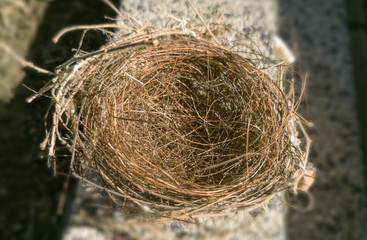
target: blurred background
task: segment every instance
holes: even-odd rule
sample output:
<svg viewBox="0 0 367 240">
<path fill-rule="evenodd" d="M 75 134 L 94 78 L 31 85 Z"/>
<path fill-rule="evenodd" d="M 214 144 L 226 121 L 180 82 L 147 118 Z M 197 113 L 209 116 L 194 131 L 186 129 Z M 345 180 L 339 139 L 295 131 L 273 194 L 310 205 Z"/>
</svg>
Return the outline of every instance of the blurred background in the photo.
<svg viewBox="0 0 367 240">
<path fill-rule="evenodd" d="M 367 131 L 367 101 L 365 93 L 367 89 L 367 27 L 366 23 L 367 7 L 363 0 L 333 0 L 325 1 L 295 0 L 270 0 L 261 2 L 272 2 L 276 7 L 267 10 L 274 13 L 275 30 L 287 43 L 295 53 L 299 69 L 308 73 L 306 96 L 300 110 L 303 116 L 314 123 L 314 127 L 308 130 L 313 142 L 309 161 L 318 169 L 316 181 L 311 190 L 316 202 L 313 211 L 306 213 L 289 210 L 284 218 L 285 223 L 286 239 L 367 239 L 366 169 Z M 39 89 L 51 78 L 23 67 L 4 50 L 5 45 L 25 59 L 45 69 L 52 70 L 72 56 L 71 48 L 77 48 L 82 32 L 74 32 L 67 35 L 56 45 L 52 43 L 52 38 L 62 28 L 73 25 L 104 23 L 111 20 L 106 20 L 105 16 L 113 17 L 117 14 L 100 0 L 0 0 L 0 53 L 0 239 L 61 239 L 69 220 L 69 213 L 74 196 L 78 194 L 75 190 L 76 181 L 72 180 L 68 189 L 64 190 L 65 177 L 61 175 L 53 178 L 51 169 L 47 169 L 47 161 L 39 146 L 44 137 L 44 116 L 48 107 L 47 99 L 39 99 L 28 105 L 24 100 L 33 93 L 23 85 L 33 89 Z M 84 50 L 89 51 L 99 48 L 105 41 L 105 36 L 98 32 L 90 31 L 86 36 Z M 242 15 L 229 16 L 235 24 L 253 16 L 259 17 L 260 11 L 257 7 L 240 10 Z M 59 198 L 65 193 L 67 197 L 66 204 L 60 207 L 64 214 L 57 214 Z M 215 8 L 224 11 L 230 11 L 231 1 L 224 1 Z M 200 0 L 194 2 L 200 10 L 205 5 L 210 5 L 210 1 Z M 144 1 L 138 1 L 134 6 L 136 11 L 144 11 Z M 157 0 L 157 7 L 170 8 L 167 1 Z M 113 0 L 113 4 L 118 7 L 122 4 L 120 0 Z M 270 235 L 268 239 L 280 239 Z M 251 31 L 244 27 L 243 31 Z M 266 227 L 258 231 L 266 231 Z"/>
</svg>

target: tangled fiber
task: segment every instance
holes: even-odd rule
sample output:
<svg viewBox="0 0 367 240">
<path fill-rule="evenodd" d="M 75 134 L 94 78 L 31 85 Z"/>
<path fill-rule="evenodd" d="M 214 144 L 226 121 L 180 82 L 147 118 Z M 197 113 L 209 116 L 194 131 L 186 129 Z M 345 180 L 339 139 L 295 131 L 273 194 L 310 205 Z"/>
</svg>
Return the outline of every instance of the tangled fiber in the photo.
<svg viewBox="0 0 367 240">
<path fill-rule="evenodd" d="M 295 112 L 298 105 L 291 94 L 285 94 L 282 84 L 290 82 L 284 79 L 285 74 L 278 74 L 279 79 L 273 79 L 254 62 L 264 59 L 260 52 L 248 47 L 248 57 L 188 33 L 164 30 L 158 32 L 139 34 L 126 39 L 114 39 L 99 51 L 74 58 L 59 68 L 58 74 L 49 86 L 54 103 L 53 124 L 45 142 L 48 146 L 50 161 L 54 159 L 56 141 L 66 145 L 72 154 L 70 167 L 75 176 L 92 179 L 92 173 L 98 173 L 99 182 L 117 203 L 127 201 L 159 216 L 194 217 L 206 212 L 217 213 L 229 212 L 244 208 L 249 209 L 258 206 L 278 192 L 297 184 L 307 163 L 307 151 L 302 150 L 297 135 L 299 117 Z"/>
</svg>

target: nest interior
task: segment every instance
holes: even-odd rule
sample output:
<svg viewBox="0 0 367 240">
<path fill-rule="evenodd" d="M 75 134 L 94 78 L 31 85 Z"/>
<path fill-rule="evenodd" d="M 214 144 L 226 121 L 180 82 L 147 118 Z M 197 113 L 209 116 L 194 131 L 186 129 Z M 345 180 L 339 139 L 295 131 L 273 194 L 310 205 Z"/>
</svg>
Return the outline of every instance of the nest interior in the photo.
<svg viewBox="0 0 367 240">
<path fill-rule="evenodd" d="M 127 40 L 112 41 L 101 51 L 78 62 L 72 71 L 61 71 L 53 81 L 51 93 L 56 103 L 51 136 L 48 140 L 50 155 L 54 155 L 54 145 L 57 140 L 67 145 L 76 157 L 71 164 L 71 169 L 81 176 L 87 172 L 98 172 L 105 187 L 116 201 L 122 196 L 140 206 L 145 206 L 157 213 L 173 212 L 188 215 L 204 211 L 220 212 L 229 209 L 249 208 L 260 204 L 276 193 L 290 186 L 300 173 L 299 164 L 305 162 L 305 153 L 294 140 L 295 134 L 296 106 L 289 104 L 289 96 L 285 94 L 280 84 L 281 79 L 276 81 L 257 66 L 252 59 L 197 37 L 171 34 L 157 39 L 153 33 Z M 260 53 L 250 48 L 251 56 L 260 57 Z M 61 126 L 66 129 L 66 134 L 60 133 Z"/>
</svg>

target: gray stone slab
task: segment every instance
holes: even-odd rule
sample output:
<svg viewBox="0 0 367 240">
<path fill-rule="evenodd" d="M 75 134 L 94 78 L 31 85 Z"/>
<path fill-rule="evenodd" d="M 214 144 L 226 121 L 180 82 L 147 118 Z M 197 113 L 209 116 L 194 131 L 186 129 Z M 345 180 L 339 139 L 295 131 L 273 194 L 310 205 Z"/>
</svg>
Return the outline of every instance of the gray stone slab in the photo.
<svg viewBox="0 0 367 240">
<path fill-rule="evenodd" d="M 311 192 L 315 200 L 315 208 L 311 212 L 303 214 L 292 211 L 287 215 L 288 227 L 288 234 L 291 239 L 367 239 L 364 223 L 366 222 L 366 201 L 364 193 L 364 167 L 361 152 L 359 148 L 360 144 L 358 134 L 360 130 L 355 107 L 356 97 L 354 85 L 352 60 L 349 48 L 349 37 L 347 29 L 347 18 L 343 0 L 321 1 L 316 2 L 302 1 L 279 0 L 279 15 L 278 19 L 279 31 L 284 38 L 292 45 L 299 63 L 303 71 L 307 71 L 309 75 L 304 103 L 301 108 L 301 113 L 315 123 L 309 134 L 313 140 L 313 145 L 310 158 L 318 170 L 315 184 Z"/>
<path fill-rule="evenodd" d="M 88 202 L 94 206 L 100 204 L 106 205 L 106 201 L 100 198 L 101 193 L 87 185 L 81 184 L 76 196 L 75 205 L 69 226 L 64 236 L 75 237 L 82 236 L 77 234 L 71 236 L 67 234 L 73 231 L 73 226 L 96 225 L 104 231 L 105 239 L 137 238 L 144 239 L 287 239 L 367 239 L 366 231 L 363 225 L 366 221 L 366 202 L 363 185 L 364 181 L 362 157 L 359 147 L 357 114 L 355 108 L 355 93 L 350 52 L 348 48 L 348 35 L 346 27 L 346 15 L 342 0 L 318 1 L 263 0 L 259 1 L 208 1 L 200 0 L 194 2 L 200 11 L 220 10 L 226 14 L 225 24 L 229 24 L 240 31 L 248 33 L 250 37 L 267 40 L 277 31 L 285 38 L 294 51 L 301 70 L 309 73 L 305 100 L 301 108 L 302 114 L 314 123 L 314 127 L 309 130 L 313 143 L 310 159 L 319 168 L 315 184 L 311 191 L 315 201 L 315 208 L 307 213 L 296 212 L 281 205 L 281 201 L 274 204 L 275 209 L 253 219 L 248 213 L 239 213 L 229 217 L 203 219 L 198 226 L 174 221 L 162 224 L 137 225 L 126 223 L 122 212 L 104 210 L 100 207 L 88 208 Z M 123 0 L 122 5 L 123 13 L 128 12 L 144 24 L 148 22 L 153 25 L 164 26 L 167 14 L 172 14 L 189 19 L 195 16 L 184 1 L 167 0 L 153 1 L 143 1 Z"/>
</svg>

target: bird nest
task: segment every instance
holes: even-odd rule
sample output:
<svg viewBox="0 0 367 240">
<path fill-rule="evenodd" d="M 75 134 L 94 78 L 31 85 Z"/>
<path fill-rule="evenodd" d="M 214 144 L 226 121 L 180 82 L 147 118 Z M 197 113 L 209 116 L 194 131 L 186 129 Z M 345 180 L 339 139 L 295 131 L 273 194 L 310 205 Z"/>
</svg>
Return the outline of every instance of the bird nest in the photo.
<svg viewBox="0 0 367 240">
<path fill-rule="evenodd" d="M 297 137 L 299 127 L 303 128 L 296 110 L 299 102 L 294 99 L 292 80 L 285 79 L 284 65 L 275 65 L 259 51 L 244 45 L 247 54 L 241 54 L 187 32 L 161 30 L 157 32 L 138 34 L 128 38 L 115 38 L 98 51 L 73 58 L 60 67 L 57 75 L 44 90 L 51 90 L 54 110 L 51 116 L 53 122 L 45 142 L 48 147 L 50 161 L 55 162 L 55 147 L 58 143 L 66 145 L 71 153 L 70 167 L 72 174 L 104 188 L 117 203 L 130 202 L 157 216 L 194 217 L 204 213 L 221 213 L 254 208 L 282 190 L 297 186 L 299 180 L 304 174 L 308 151 Z M 266 69 L 284 67 L 277 75 L 275 80 L 260 64 L 266 60 L 271 66 Z"/>
</svg>

